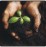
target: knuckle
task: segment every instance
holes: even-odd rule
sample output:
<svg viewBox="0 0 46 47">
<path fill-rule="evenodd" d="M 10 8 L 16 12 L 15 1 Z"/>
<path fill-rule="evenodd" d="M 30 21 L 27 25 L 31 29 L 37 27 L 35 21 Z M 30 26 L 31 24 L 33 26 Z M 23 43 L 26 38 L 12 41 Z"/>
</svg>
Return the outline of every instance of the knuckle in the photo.
<svg viewBox="0 0 46 47">
<path fill-rule="evenodd" d="M 13 13 L 9 10 L 5 10 L 4 13 L 4 15 L 8 16 L 12 16 Z M 11 10 L 12 10 L 12 9 L 11 8 Z"/>
<path fill-rule="evenodd" d="M 8 14 L 8 11 L 6 10 L 5 9 L 4 14 Z"/>
<path fill-rule="evenodd" d="M 9 14 L 8 10 L 5 10 L 4 13 L 4 15 L 8 15 Z"/>
</svg>

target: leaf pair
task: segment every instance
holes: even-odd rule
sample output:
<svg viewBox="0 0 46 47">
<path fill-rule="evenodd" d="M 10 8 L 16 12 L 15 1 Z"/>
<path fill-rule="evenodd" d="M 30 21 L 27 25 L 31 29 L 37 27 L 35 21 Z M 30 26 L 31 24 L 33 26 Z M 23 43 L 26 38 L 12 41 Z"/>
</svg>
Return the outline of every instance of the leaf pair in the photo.
<svg viewBox="0 0 46 47">
<path fill-rule="evenodd" d="M 30 18 L 28 16 L 24 16 L 20 19 L 20 23 L 23 24 L 24 22 L 28 22 L 29 23 L 30 22 Z"/>
<path fill-rule="evenodd" d="M 18 21 L 19 17 L 12 17 L 9 21 L 9 23 L 16 23 Z"/>
<path fill-rule="evenodd" d="M 20 18 L 20 24 L 23 24 L 25 20 L 25 22 L 30 22 L 30 18 L 27 16 L 23 16 L 22 18 L 21 14 L 22 16 L 22 12 L 21 11 L 17 11 L 17 15 L 20 17 L 12 17 L 9 21 L 9 23 L 16 23 Z"/>
<path fill-rule="evenodd" d="M 30 22 L 30 18 L 27 16 L 23 16 L 22 18 L 16 17 L 12 17 L 9 21 L 9 23 L 16 23 L 20 18 L 20 24 L 23 24 L 25 20 L 25 22 Z"/>
</svg>

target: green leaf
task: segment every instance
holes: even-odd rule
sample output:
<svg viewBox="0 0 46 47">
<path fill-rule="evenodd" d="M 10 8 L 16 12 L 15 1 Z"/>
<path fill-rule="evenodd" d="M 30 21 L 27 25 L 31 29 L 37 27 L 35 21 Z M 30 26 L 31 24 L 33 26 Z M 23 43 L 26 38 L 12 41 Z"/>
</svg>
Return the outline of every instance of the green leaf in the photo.
<svg viewBox="0 0 46 47">
<path fill-rule="evenodd" d="M 24 21 L 29 22 L 31 21 L 30 18 L 31 17 L 25 16 L 23 18 Z"/>
<path fill-rule="evenodd" d="M 17 15 L 20 16 L 21 16 L 22 12 L 21 14 L 21 11 L 17 11 Z"/>
<path fill-rule="evenodd" d="M 9 23 L 16 23 L 18 21 L 19 17 L 11 17 L 13 18 L 9 19 Z"/>
<path fill-rule="evenodd" d="M 20 24 L 23 24 L 24 22 L 24 21 L 21 17 L 20 19 Z"/>
</svg>

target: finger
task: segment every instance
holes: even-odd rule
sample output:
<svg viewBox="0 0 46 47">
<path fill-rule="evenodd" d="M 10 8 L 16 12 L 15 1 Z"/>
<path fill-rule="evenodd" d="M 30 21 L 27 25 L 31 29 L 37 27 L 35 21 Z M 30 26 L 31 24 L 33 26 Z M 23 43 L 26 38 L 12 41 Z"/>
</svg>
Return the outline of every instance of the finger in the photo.
<svg viewBox="0 0 46 47">
<path fill-rule="evenodd" d="M 39 1 L 40 2 L 32 1 L 34 2 L 30 1 L 31 2 L 27 1 L 23 6 L 23 8 L 28 8 L 26 7 L 30 5 L 33 6 L 31 5 L 36 6 L 38 7 L 41 2 Z"/>
<path fill-rule="evenodd" d="M 40 25 L 41 19 L 41 15 L 38 9 L 38 5 L 36 5 L 37 3 L 31 3 L 33 4 L 29 4 L 29 6 L 27 8 L 28 13 L 34 17 L 34 27 L 37 31 Z M 38 3 L 38 4 L 39 4 L 40 3 Z"/>
<path fill-rule="evenodd" d="M 7 29 L 8 27 L 8 23 L 9 15 L 8 11 L 4 11 L 3 15 L 3 19 L 2 20 L 4 24 L 4 28 Z"/>
<path fill-rule="evenodd" d="M 15 39 L 20 40 L 20 37 L 18 36 L 16 32 L 11 32 L 11 34 Z"/>
<path fill-rule="evenodd" d="M 21 5 L 20 2 L 10 2 L 7 7 L 6 10 L 8 10 L 10 16 L 13 16 L 17 10 L 21 9 Z"/>
<path fill-rule="evenodd" d="M 8 21 L 9 17 L 13 16 L 16 11 L 21 8 L 21 6 L 20 2 L 10 2 L 6 8 L 6 11 L 5 9 L 3 16 L 4 14 L 3 20 L 4 24 L 4 28 L 7 29 L 8 27 Z M 17 4 L 17 5 L 16 6 L 16 4 Z"/>
<path fill-rule="evenodd" d="M 38 29 L 41 23 L 41 17 L 40 12 L 34 19 L 34 23 L 35 21 L 34 26 L 34 27 L 37 33 L 38 31 Z"/>
</svg>

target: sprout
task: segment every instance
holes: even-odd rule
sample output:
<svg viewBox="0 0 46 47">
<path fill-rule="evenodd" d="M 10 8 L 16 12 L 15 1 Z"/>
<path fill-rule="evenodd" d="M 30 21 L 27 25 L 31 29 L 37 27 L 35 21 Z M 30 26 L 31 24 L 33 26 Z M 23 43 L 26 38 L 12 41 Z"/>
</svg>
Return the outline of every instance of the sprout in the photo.
<svg viewBox="0 0 46 47">
<path fill-rule="evenodd" d="M 17 13 L 19 17 L 15 17 L 17 16 L 11 18 L 9 21 L 9 23 L 16 23 L 20 18 L 20 24 L 23 24 L 24 22 L 24 21 L 29 23 L 30 22 L 30 18 L 27 16 L 23 16 L 22 18 L 21 13 L 21 11 L 17 11 Z"/>
<path fill-rule="evenodd" d="M 12 17 L 9 21 L 9 23 L 16 23 L 18 21 L 19 17 Z"/>
</svg>

